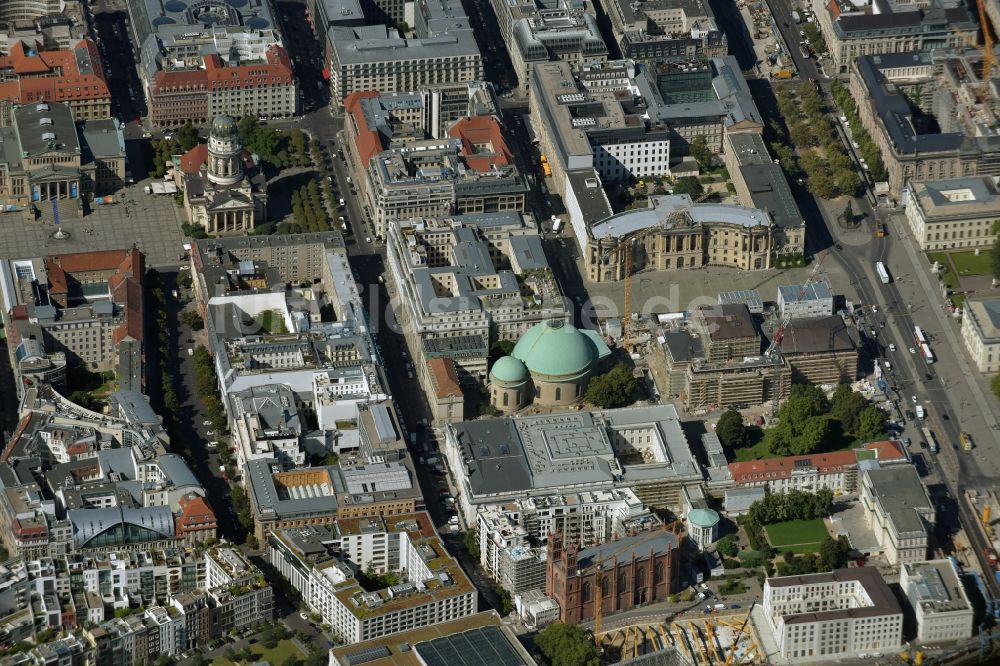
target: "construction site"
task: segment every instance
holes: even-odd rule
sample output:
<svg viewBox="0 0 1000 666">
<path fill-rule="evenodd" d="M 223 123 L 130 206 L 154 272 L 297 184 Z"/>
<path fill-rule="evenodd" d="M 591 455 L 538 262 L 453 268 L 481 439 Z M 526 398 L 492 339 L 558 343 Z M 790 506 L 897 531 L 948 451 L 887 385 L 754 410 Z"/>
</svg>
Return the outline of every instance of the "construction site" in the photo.
<svg viewBox="0 0 1000 666">
<path fill-rule="evenodd" d="M 750 619 L 750 609 L 741 614 L 718 615 L 713 612 L 704 617 L 663 622 L 628 625 L 599 633 L 597 638 L 605 656 L 625 663 L 642 656 L 642 664 L 726 665 L 765 663 L 767 659 L 760 647 Z"/>
</svg>

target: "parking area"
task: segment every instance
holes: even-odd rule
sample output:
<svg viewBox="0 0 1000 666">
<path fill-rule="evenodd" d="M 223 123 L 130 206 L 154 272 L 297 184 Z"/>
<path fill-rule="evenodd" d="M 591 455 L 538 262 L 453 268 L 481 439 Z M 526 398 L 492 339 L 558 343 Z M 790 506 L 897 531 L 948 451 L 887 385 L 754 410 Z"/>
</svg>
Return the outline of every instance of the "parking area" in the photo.
<svg viewBox="0 0 1000 666">
<path fill-rule="evenodd" d="M 4 241 L 0 249 L 0 258 L 22 258 L 42 256 L 48 254 L 96 251 L 129 247 L 134 244 L 146 255 L 147 267 L 177 266 L 184 239 L 180 227 L 183 210 L 171 196 L 144 195 L 141 182 L 124 189 L 115 195 L 113 204 L 92 207 L 94 211 L 84 217 L 61 215 L 60 225 L 70 236 L 66 239 L 53 238 L 56 230 L 51 209 L 43 206 L 38 220 L 32 220 L 25 214 L 6 214 L 0 217 L 0 227 L 3 231 Z"/>
</svg>

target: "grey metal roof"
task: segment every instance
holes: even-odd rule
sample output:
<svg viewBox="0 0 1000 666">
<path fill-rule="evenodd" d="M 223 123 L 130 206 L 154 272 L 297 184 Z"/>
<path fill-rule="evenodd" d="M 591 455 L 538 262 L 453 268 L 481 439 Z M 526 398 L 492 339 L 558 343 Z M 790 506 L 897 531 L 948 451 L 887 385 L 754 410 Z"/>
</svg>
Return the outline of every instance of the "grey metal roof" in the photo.
<svg viewBox="0 0 1000 666">
<path fill-rule="evenodd" d="M 790 303 L 816 301 L 827 301 L 832 299 L 833 295 L 829 284 L 824 281 L 817 281 L 808 284 L 790 285 L 783 285 L 778 287 L 779 297 L 786 303 Z"/>
<path fill-rule="evenodd" d="M 79 124 L 84 161 L 89 161 L 95 158 L 113 158 L 125 156 L 125 146 L 123 132 L 117 120 L 113 119 L 84 121 Z"/>
<path fill-rule="evenodd" d="M 53 102 L 40 102 L 20 106 L 15 109 L 14 114 L 15 128 L 22 152 L 34 157 L 50 152 L 79 154 L 81 150 L 72 112 L 68 104 Z"/>
<path fill-rule="evenodd" d="M 119 416 L 127 423 L 131 425 L 159 425 L 159 418 L 151 406 L 147 397 L 138 391 L 119 390 L 112 394 L 111 401 L 117 408 Z"/>
<path fill-rule="evenodd" d="M 174 534 L 174 519 L 170 508 L 166 506 L 126 508 L 115 507 L 96 509 L 81 509 L 68 511 L 67 516 L 72 528 L 74 545 L 79 548 L 86 547 L 89 541 L 103 533 L 120 525 L 134 525 L 150 530 L 163 538 L 171 538 Z"/>
<path fill-rule="evenodd" d="M 591 225 L 612 215 L 613 211 L 596 172 L 592 167 L 584 170 L 570 171 L 566 173 L 573 197 L 582 214 L 584 224 Z"/>
<path fill-rule="evenodd" d="M 200 488 L 201 485 L 183 458 L 177 454 L 169 453 L 161 456 L 156 460 L 157 464 L 169 482 L 178 488 L 182 488 L 191 486 Z"/>
<path fill-rule="evenodd" d="M 505 418 L 461 422 L 452 426 L 466 464 L 470 487 L 474 495 L 491 495 L 530 490 L 532 486 L 531 473 L 513 419 Z"/>
<path fill-rule="evenodd" d="M 650 552 L 656 555 L 668 552 L 677 548 L 679 542 L 677 537 L 674 533 L 666 531 L 647 532 L 594 546 L 580 550 L 577 555 L 577 564 L 579 569 L 584 569 L 596 565 L 607 565 L 616 560 L 620 562 L 628 562 L 634 557 L 638 559 L 648 557 Z"/>
<path fill-rule="evenodd" d="M 116 472 L 126 478 L 134 480 L 136 476 L 135 462 L 131 448 L 115 448 L 98 451 L 97 456 L 103 472 L 106 476 Z"/>
<path fill-rule="evenodd" d="M 333 62 L 342 65 L 421 60 L 461 57 L 480 58 L 480 53 L 472 30 L 467 28 L 452 30 L 432 37 L 411 39 L 401 38 L 396 32 L 383 25 L 369 26 L 358 27 L 332 26 L 327 34 L 328 49 L 334 54 Z"/>
<path fill-rule="evenodd" d="M 279 490 L 272 476 L 272 465 L 280 465 L 273 459 L 256 459 L 248 462 L 244 468 L 244 478 L 248 485 L 248 496 L 251 500 L 255 515 L 272 514 L 279 519 L 293 515 L 327 515 L 336 511 L 338 504 L 335 492 L 342 491 L 337 486 L 340 482 L 340 476 L 335 467 L 311 468 L 312 470 L 326 469 L 334 485 L 326 495 L 296 497 L 290 498 Z"/>
<path fill-rule="evenodd" d="M 690 195 L 677 195 L 655 196 L 649 198 L 649 207 L 629 210 L 619 213 L 591 227 L 591 235 L 595 238 L 621 238 L 629 234 L 659 225 L 666 230 L 674 227 L 695 224 L 721 223 L 745 227 L 770 226 L 770 220 L 763 210 L 736 205 L 720 204 L 692 204 Z"/>
<path fill-rule="evenodd" d="M 803 227 L 805 223 L 798 208 L 784 173 L 778 164 L 771 163 L 767 164 L 754 164 L 740 167 L 740 171 L 748 189 L 753 207 L 766 211 L 777 226 L 783 228 Z"/>
<path fill-rule="evenodd" d="M 934 508 L 925 488 L 921 482 L 915 468 L 909 465 L 898 465 L 865 471 L 864 475 L 870 482 L 870 486 L 891 523 L 898 534 L 921 532 L 926 532 L 927 527 L 921 514 L 934 514 Z"/>
</svg>

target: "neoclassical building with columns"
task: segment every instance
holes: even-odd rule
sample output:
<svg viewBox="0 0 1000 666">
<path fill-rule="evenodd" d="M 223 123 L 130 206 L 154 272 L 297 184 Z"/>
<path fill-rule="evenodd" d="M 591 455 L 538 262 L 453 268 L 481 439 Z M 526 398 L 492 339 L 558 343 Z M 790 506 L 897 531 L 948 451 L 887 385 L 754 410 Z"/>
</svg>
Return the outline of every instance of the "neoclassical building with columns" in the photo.
<svg viewBox="0 0 1000 666">
<path fill-rule="evenodd" d="M 180 158 L 180 167 L 177 171 L 184 194 L 184 205 L 190 224 L 203 227 L 209 234 L 245 234 L 266 219 L 267 199 L 266 182 L 249 153 L 244 149 L 235 119 L 221 114 L 213 120 L 208 142 L 194 147 Z"/>
</svg>

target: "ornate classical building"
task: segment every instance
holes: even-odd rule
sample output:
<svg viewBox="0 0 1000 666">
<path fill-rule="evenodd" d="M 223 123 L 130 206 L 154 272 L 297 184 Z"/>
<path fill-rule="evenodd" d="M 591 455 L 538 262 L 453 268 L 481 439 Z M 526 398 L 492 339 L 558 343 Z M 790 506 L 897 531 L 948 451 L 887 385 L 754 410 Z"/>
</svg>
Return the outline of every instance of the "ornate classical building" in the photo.
<svg viewBox="0 0 1000 666">
<path fill-rule="evenodd" d="M 184 194 L 184 206 L 191 224 L 204 227 L 208 233 L 221 234 L 246 233 L 266 218 L 266 183 L 262 174 L 258 172 L 251 156 L 243 147 L 235 120 L 227 115 L 219 115 L 214 120 L 207 144 L 200 144 L 182 156 L 180 170 Z"/>
<path fill-rule="evenodd" d="M 520 338 L 510 356 L 503 356 L 495 362 L 490 373 L 490 402 L 500 413 L 509 414 L 531 404 L 544 407 L 561 407 L 574 404 L 582 400 L 589 380 L 599 361 L 612 353 L 598 333 L 592 331 L 578 329 L 560 319 L 549 319 L 535 325 Z"/>
</svg>

